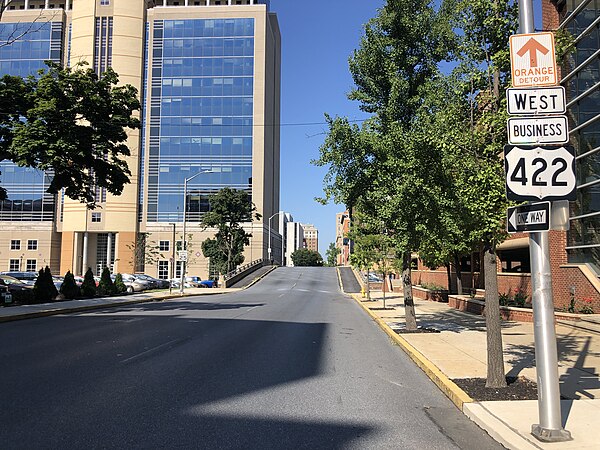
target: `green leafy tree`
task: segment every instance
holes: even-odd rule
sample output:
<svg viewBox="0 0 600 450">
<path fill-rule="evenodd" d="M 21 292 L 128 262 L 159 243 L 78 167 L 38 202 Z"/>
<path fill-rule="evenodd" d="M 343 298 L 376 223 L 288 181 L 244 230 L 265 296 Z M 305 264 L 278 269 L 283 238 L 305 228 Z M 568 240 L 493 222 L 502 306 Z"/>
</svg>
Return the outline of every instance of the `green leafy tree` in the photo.
<svg viewBox="0 0 600 450">
<path fill-rule="evenodd" d="M 333 267 L 337 266 L 337 258 L 341 251 L 340 249 L 336 247 L 336 244 L 332 242 L 333 243 L 330 243 L 326 252 L 327 264 L 328 266 Z"/>
<path fill-rule="evenodd" d="M 62 188 L 68 197 L 87 203 L 91 209 L 95 206 L 95 188 L 100 187 L 115 195 L 120 195 L 125 184 L 129 183 L 129 170 L 125 158 L 131 154 L 126 144 L 128 129 L 140 128 L 139 119 L 133 115 L 140 109 L 137 90 L 131 85 L 118 86 L 118 75 L 110 68 L 100 76 L 82 63 L 72 68 L 63 68 L 59 64 L 48 62 L 48 69 L 24 80 L 14 76 L 5 76 L 0 79 L 0 105 L 4 109 L 0 119 L 0 160 L 7 159 L 20 166 L 53 171 L 54 175 L 49 184 L 48 193 L 58 193 Z"/>
<path fill-rule="evenodd" d="M 204 256 L 210 259 L 210 267 L 222 274 L 225 274 L 233 270 L 244 261 L 243 251 L 245 245 L 249 245 L 252 234 L 245 231 L 242 227 L 242 223 L 252 221 L 254 217 L 258 221 L 262 215 L 256 213 L 256 208 L 250 199 L 249 195 L 246 191 L 229 188 L 224 188 L 210 197 L 210 211 L 204 214 L 201 222 L 204 229 L 211 228 L 216 229 L 215 237 L 206 239 L 201 246 Z"/>
<path fill-rule="evenodd" d="M 102 272 L 100 280 L 98 286 L 97 291 L 99 296 L 110 295 L 115 295 L 116 291 L 115 283 L 111 279 L 110 269 L 107 267 L 105 267 Z"/>
<path fill-rule="evenodd" d="M 84 298 L 92 298 L 96 296 L 97 292 L 97 288 L 93 273 L 90 267 L 84 274 L 84 279 L 82 284 L 80 288 L 81 289 L 81 293 Z"/>
<path fill-rule="evenodd" d="M 119 294 L 125 293 L 127 290 L 127 286 L 124 284 L 122 276 L 120 273 L 116 273 L 114 284 L 116 293 Z"/>
<path fill-rule="evenodd" d="M 58 292 L 53 282 L 53 279 L 50 270 L 48 266 L 46 266 L 45 269 L 40 269 L 36 280 L 33 289 L 33 291 L 36 302 L 41 303 L 52 301 L 58 294 Z"/>
<path fill-rule="evenodd" d="M 295 251 L 291 254 L 291 258 L 294 265 L 298 267 L 309 266 L 323 266 L 323 261 L 322 256 L 316 251 L 304 248 Z"/>
<path fill-rule="evenodd" d="M 80 287 L 76 284 L 74 276 L 69 270 L 65 275 L 64 280 L 60 288 L 60 293 L 67 299 L 74 299 L 80 297 Z"/>
</svg>

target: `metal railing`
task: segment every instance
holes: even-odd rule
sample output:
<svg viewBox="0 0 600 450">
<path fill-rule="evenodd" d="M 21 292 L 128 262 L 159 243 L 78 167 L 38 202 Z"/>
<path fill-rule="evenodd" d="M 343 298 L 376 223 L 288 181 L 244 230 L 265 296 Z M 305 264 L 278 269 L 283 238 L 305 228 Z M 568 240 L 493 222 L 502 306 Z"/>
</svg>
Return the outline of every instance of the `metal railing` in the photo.
<svg viewBox="0 0 600 450">
<path fill-rule="evenodd" d="M 245 272 L 252 268 L 258 266 L 256 265 L 261 265 L 262 267 L 263 263 L 267 260 L 262 259 L 259 259 L 238 267 L 234 270 L 224 275 L 224 280 L 226 281 L 234 277 L 235 276 Z"/>
</svg>

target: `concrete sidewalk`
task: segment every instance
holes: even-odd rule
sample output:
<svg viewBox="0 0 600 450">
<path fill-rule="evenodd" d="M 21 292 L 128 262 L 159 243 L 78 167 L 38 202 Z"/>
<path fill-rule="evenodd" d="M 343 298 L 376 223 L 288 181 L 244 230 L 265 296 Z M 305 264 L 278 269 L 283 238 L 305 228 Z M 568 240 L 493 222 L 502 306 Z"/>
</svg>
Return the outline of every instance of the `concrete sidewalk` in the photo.
<svg viewBox="0 0 600 450">
<path fill-rule="evenodd" d="M 39 317 L 111 307 L 164 300 L 186 298 L 184 297 L 203 295 L 212 295 L 235 292 L 242 289 L 228 288 L 186 288 L 183 296 L 180 295 L 178 290 L 173 289 L 171 294 L 166 290 L 147 292 L 111 297 L 104 297 L 89 299 L 81 299 L 40 304 L 0 307 L 0 322 L 4 322 Z"/>
<path fill-rule="evenodd" d="M 600 440 L 598 432 L 600 425 L 600 335 L 557 324 L 556 330 L 558 343 L 560 387 L 561 395 L 569 400 L 562 400 L 562 411 L 564 426 L 574 436 L 571 442 L 546 444 L 536 440 L 530 433 L 531 425 L 538 422 L 538 401 L 506 401 L 484 402 L 455 401 L 454 382 L 450 393 L 441 385 L 442 389 L 461 408 L 465 414 L 477 423 L 499 442 L 508 448 L 519 449 L 547 448 L 558 449 L 600 449 Z M 441 333 L 402 334 L 400 344 L 407 353 L 416 352 L 449 379 L 486 377 L 486 338 L 484 318 L 455 310 L 446 304 L 415 299 L 417 319 L 420 326 L 437 329 Z M 535 381 L 533 323 L 503 322 L 503 341 L 505 356 L 505 369 L 508 376 L 522 376 Z M 403 298 L 397 293 L 386 293 L 386 307 L 392 310 L 383 310 L 382 292 L 371 292 L 374 301 L 369 302 L 357 295 L 352 295 L 373 317 L 381 319 L 380 326 L 398 330 L 404 326 Z M 430 371 L 425 368 L 425 372 L 434 379 Z"/>
</svg>

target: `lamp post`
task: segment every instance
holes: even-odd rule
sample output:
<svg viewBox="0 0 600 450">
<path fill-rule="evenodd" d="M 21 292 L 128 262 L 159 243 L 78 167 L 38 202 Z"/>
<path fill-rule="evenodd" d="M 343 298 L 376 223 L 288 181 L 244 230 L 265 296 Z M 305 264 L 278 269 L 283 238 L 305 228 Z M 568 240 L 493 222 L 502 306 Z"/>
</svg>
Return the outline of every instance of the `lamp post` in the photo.
<svg viewBox="0 0 600 450">
<path fill-rule="evenodd" d="M 171 276 L 169 282 L 169 294 L 171 294 L 172 290 L 172 280 L 175 279 L 175 271 L 176 263 L 175 259 L 176 255 L 176 224 L 172 223 L 172 236 L 172 246 L 171 269 Z"/>
<path fill-rule="evenodd" d="M 192 176 L 184 179 L 183 202 L 183 228 L 182 247 L 182 251 L 187 252 L 186 225 L 187 203 L 187 183 L 202 174 L 209 173 L 213 170 L 205 170 L 199 172 Z M 186 260 L 182 261 L 181 276 L 180 290 L 180 294 L 183 294 L 184 292 L 185 277 L 187 265 L 187 257 Z"/>
<path fill-rule="evenodd" d="M 271 255 L 272 250 L 271 249 L 271 219 L 277 215 L 282 213 L 284 211 L 279 211 L 270 216 L 268 220 L 268 257 L 270 264 L 272 260 Z"/>
</svg>

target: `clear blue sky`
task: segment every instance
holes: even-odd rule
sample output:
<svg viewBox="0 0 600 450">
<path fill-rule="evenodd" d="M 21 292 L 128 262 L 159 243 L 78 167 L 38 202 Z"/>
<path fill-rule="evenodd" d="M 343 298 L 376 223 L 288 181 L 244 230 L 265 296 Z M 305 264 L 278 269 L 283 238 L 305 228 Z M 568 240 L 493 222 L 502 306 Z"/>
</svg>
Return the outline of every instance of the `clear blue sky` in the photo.
<svg viewBox="0 0 600 450">
<path fill-rule="evenodd" d="M 313 198 L 323 196 L 322 183 L 325 170 L 310 164 L 311 159 L 317 158 L 327 128 L 324 124 L 324 113 L 358 119 L 366 117 L 359 110 L 356 102 L 350 102 L 346 97 L 353 84 L 348 68 L 348 57 L 358 47 L 364 24 L 377 13 L 377 8 L 384 4 L 382 0 L 271 0 L 271 10 L 277 14 L 282 37 L 281 148 L 281 188 L 280 209 L 291 213 L 296 221 L 315 224 L 319 231 L 319 246 L 323 257 L 329 243 L 335 241 L 335 214 L 345 209 L 340 205 L 319 205 Z M 307 123 L 317 123 L 317 125 L 294 125 Z"/>
</svg>

